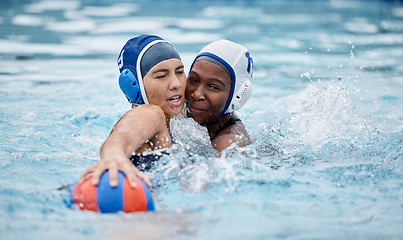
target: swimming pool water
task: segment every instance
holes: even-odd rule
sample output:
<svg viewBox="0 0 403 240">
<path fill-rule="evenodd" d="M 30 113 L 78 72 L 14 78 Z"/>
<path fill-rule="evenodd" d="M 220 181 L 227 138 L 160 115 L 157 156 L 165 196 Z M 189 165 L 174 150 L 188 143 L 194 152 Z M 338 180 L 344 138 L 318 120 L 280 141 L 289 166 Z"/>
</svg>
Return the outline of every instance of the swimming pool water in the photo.
<svg viewBox="0 0 403 240">
<path fill-rule="evenodd" d="M 400 1 L 164 1 L 26 1 L 2 1 L 0 5 L 0 239 L 403 239 L 403 106 L 403 8 Z M 156 197 L 157 213 L 99 214 L 68 209 L 65 204 L 66 193 L 57 188 L 76 181 L 82 171 L 99 159 L 99 149 L 115 123 L 130 107 L 117 85 L 116 59 L 120 49 L 129 38 L 144 33 L 157 34 L 172 42 L 180 53 L 188 70 L 191 60 L 205 44 L 224 37 L 247 46 L 255 62 L 252 97 L 238 113 L 256 142 L 241 150 L 228 149 L 226 157 L 217 158 L 205 142 L 205 132 L 190 120 L 176 119 L 172 122 L 178 142 L 150 173 Z"/>
</svg>

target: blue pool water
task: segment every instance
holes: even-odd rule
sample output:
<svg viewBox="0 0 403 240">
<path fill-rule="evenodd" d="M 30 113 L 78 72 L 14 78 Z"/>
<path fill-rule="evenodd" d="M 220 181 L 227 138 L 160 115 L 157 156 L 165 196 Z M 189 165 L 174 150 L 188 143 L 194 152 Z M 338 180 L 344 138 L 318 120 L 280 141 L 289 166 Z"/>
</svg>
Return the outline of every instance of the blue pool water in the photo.
<svg viewBox="0 0 403 240">
<path fill-rule="evenodd" d="M 0 2 L 0 239 L 301 239 L 403 239 L 403 7 L 399 1 L 262 1 L 28 1 L 8 1 Z M 99 214 L 68 209 L 64 203 L 67 194 L 57 188 L 75 182 L 82 171 L 99 160 L 99 149 L 115 123 L 129 107 L 117 84 L 116 56 L 127 39 L 142 33 L 151 33 L 160 35 L 173 43 L 180 53 L 187 68 L 198 51 L 207 43 L 224 37 L 246 46 L 250 51 L 255 63 L 253 96 L 238 113 L 256 142 L 241 150 L 228 149 L 228 158 L 216 158 L 204 140 L 204 131 L 190 120 L 176 119 L 172 122 L 178 142 L 149 174 L 155 187 L 157 213 Z"/>
</svg>

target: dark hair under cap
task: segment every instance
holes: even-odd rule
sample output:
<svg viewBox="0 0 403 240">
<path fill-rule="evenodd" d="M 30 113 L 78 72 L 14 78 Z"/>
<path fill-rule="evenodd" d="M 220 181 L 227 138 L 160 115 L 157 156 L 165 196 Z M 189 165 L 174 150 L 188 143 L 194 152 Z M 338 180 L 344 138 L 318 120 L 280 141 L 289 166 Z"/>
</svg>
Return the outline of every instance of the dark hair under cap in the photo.
<svg viewBox="0 0 403 240">
<path fill-rule="evenodd" d="M 143 55 L 142 60 L 141 58 L 140 66 L 142 78 L 144 78 L 144 77 L 152 67 L 161 62 L 168 59 L 175 58 L 181 60 L 180 56 L 176 50 L 170 43 L 166 42 L 158 42 L 150 47 Z"/>
<path fill-rule="evenodd" d="M 229 75 L 230 79 L 232 79 L 232 75 L 229 69 L 222 63 L 216 59 L 212 57 L 206 55 L 202 55 L 200 56 L 195 59 L 193 65 L 196 62 L 201 60 L 205 60 L 216 64 L 222 68 L 224 70 L 225 70 L 228 75 Z"/>
</svg>

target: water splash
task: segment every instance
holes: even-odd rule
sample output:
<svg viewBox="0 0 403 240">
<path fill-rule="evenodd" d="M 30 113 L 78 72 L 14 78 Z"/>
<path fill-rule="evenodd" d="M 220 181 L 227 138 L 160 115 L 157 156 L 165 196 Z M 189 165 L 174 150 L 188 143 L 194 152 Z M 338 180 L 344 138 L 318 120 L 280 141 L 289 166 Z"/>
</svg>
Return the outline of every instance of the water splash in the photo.
<svg viewBox="0 0 403 240">
<path fill-rule="evenodd" d="M 173 184 L 183 192 L 198 194 L 212 188 L 227 193 L 235 191 L 242 182 L 253 182 L 266 183 L 272 181 L 265 175 L 269 173 L 286 182 L 295 172 L 295 167 L 315 166 L 315 162 L 326 162 L 330 159 L 343 159 L 340 163 L 347 159 L 356 159 L 358 165 L 362 157 L 381 156 L 390 159 L 400 158 L 402 148 L 395 148 L 402 140 L 398 129 L 382 129 L 375 124 L 380 122 L 373 116 L 369 117 L 358 110 L 352 96 L 360 92 L 351 86 L 347 87 L 343 81 L 333 82 L 323 82 L 319 81 L 310 84 L 307 88 L 297 94 L 282 98 L 275 102 L 271 107 L 280 120 L 272 125 L 263 122 L 259 125 L 258 136 L 253 144 L 244 148 L 231 147 L 226 150 L 218 157 L 216 152 L 211 146 L 206 129 L 190 119 L 182 118 L 176 118 L 171 121 L 171 133 L 175 142 L 169 156 L 164 156 L 152 174 L 155 181 L 163 189 L 168 190 Z M 388 151 L 384 146 L 389 146 L 392 151 Z M 310 77 L 309 73 L 303 75 Z"/>
<path fill-rule="evenodd" d="M 173 138 L 174 143 L 178 145 L 185 150 L 195 154 L 203 155 L 208 156 L 213 156 L 217 154 L 217 151 L 211 147 L 211 142 L 206 128 L 200 125 L 192 119 L 180 116 L 170 119 L 170 132 Z"/>
<path fill-rule="evenodd" d="M 257 141 L 254 145 L 254 151 L 258 156 L 267 158 L 273 155 L 282 158 L 294 157 L 298 155 L 314 159 L 324 159 L 336 156 L 363 156 L 375 154 L 395 158 L 397 155 L 391 156 L 384 148 L 392 142 L 396 144 L 401 140 L 401 122 L 393 122 L 386 120 L 389 124 L 380 124 L 385 116 L 379 116 L 372 113 L 361 113 L 357 108 L 358 103 L 353 101 L 353 96 L 359 93 L 353 86 L 346 86 L 344 81 L 322 83 L 320 80 L 313 82 L 305 89 L 299 93 L 278 100 L 271 107 L 280 120 L 272 125 L 260 124 L 262 134 L 259 135 Z M 303 75 L 309 77 L 309 73 Z"/>
<path fill-rule="evenodd" d="M 241 161 L 235 157 L 228 158 L 224 157 L 235 153 L 230 153 L 232 148 L 222 153 L 220 158 L 218 152 L 212 147 L 206 128 L 200 125 L 192 119 L 178 117 L 171 119 L 171 133 L 174 143 L 169 150 L 170 154 L 162 158 L 151 173 L 153 180 L 153 184 L 158 187 L 159 191 L 180 188 L 180 191 L 197 195 L 202 192 L 204 192 L 213 187 L 221 187 L 223 192 L 232 192 L 239 183 L 237 166 Z"/>
</svg>

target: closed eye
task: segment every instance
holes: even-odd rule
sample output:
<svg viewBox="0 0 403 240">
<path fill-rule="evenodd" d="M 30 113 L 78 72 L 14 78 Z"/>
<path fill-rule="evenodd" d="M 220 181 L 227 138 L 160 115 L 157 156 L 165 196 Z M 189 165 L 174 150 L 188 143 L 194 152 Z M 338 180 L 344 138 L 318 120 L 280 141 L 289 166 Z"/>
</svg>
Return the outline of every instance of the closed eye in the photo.
<svg viewBox="0 0 403 240">
<path fill-rule="evenodd" d="M 197 78 L 191 77 L 187 79 L 189 80 L 188 81 L 192 83 L 199 83 L 200 82 Z"/>
<path fill-rule="evenodd" d="M 175 69 L 175 73 L 178 74 L 183 74 L 184 72 L 184 66 L 182 65 L 180 66 Z"/>
<path fill-rule="evenodd" d="M 159 75 L 155 76 L 155 78 L 160 79 L 164 78 L 165 76 L 166 78 L 166 74 L 162 74 L 164 75 Z"/>
</svg>

